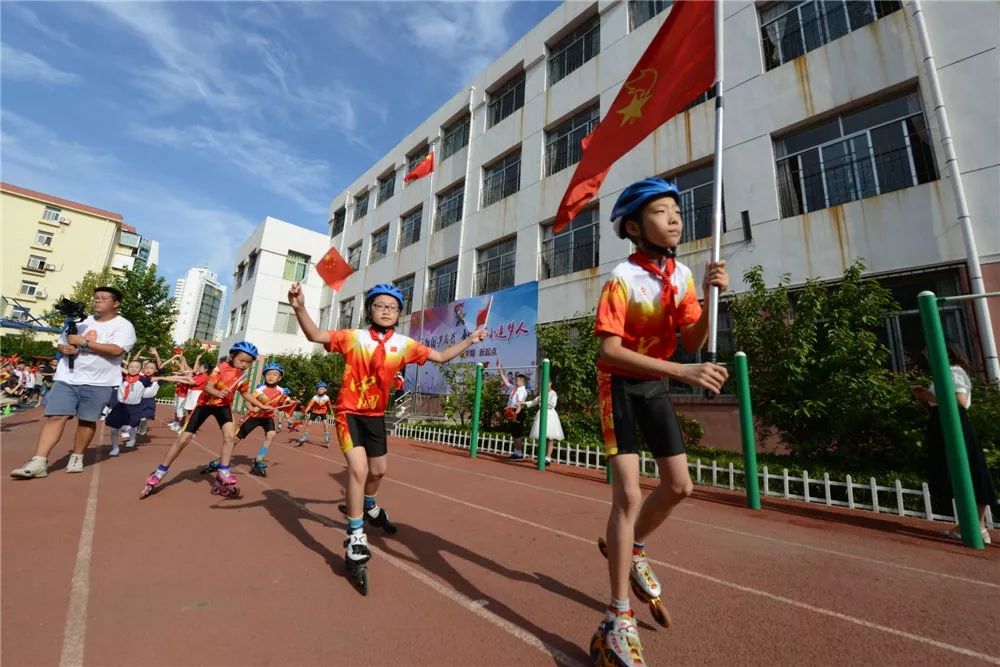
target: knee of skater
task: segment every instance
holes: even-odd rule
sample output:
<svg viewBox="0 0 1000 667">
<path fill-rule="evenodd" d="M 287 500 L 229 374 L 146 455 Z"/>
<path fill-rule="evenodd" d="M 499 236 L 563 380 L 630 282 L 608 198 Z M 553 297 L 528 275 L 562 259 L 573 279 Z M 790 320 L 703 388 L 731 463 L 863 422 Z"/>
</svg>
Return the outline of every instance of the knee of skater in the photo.
<svg viewBox="0 0 1000 667">
<path fill-rule="evenodd" d="M 385 474 L 385 470 L 378 470 L 370 469 L 368 472 L 368 478 L 375 481 L 381 480 Z"/>
<path fill-rule="evenodd" d="M 621 489 L 617 490 L 614 496 L 615 505 L 627 514 L 638 510 L 642 502 L 642 496 L 641 489 L 637 487 L 634 489 Z"/>
</svg>

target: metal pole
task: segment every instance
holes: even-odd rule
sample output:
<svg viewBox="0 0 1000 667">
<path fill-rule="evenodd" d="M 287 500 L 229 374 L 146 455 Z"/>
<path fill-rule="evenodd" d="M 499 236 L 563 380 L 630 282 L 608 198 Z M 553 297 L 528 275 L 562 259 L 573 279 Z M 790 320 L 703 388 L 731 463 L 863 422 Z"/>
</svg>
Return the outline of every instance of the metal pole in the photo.
<svg viewBox="0 0 1000 667">
<path fill-rule="evenodd" d="M 481 402 L 483 385 L 483 363 L 476 363 L 475 376 L 475 389 L 470 441 L 470 458 L 476 458 L 478 454 L 478 442 L 480 423 Z"/>
<path fill-rule="evenodd" d="M 918 297 L 919 307 L 938 405 L 941 428 L 943 433 L 950 478 L 963 542 L 967 546 L 977 549 L 984 549 L 964 437 L 957 404 L 939 311 L 934 293 L 929 291 L 922 291 Z"/>
<path fill-rule="evenodd" d="M 735 354 L 736 381 L 744 461 L 744 483 L 746 491 L 746 501 L 749 508 L 757 510 L 761 509 L 760 491 L 757 476 L 757 465 L 755 447 L 755 439 L 752 414 L 748 364 L 746 354 L 741 351 Z"/>
<path fill-rule="evenodd" d="M 538 444 L 537 469 L 544 472 L 546 465 L 545 458 L 547 454 L 547 433 L 548 387 L 550 375 L 550 360 L 546 357 L 542 362 L 540 382 L 540 406 L 539 421 Z"/>
<path fill-rule="evenodd" d="M 723 0 L 715 0 L 715 22 L 716 96 L 715 100 L 716 118 L 714 146 L 713 177 L 713 209 L 711 262 L 718 262 L 721 253 L 722 213 L 722 184 L 723 118 L 723 81 L 724 75 L 723 56 Z M 716 362 L 717 358 L 718 307 L 719 293 L 718 287 L 712 286 L 708 293 L 709 328 L 707 354 L 710 362 Z"/>
<path fill-rule="evenodd" d="M 938 76 L 936 64 L 931 48 L 920 0 L 913 0 L 912 12 L 924 65 L 929 91 L 940 128 L 942 148 L 957 210 L 958 220 L 965 246 L 967 270 L 972 294 L 981 296 L 986 294 L 975 236 L 953 140 Z M 982 298 L 974 302 L 980 341 L 983 352 L 986 372 L 990 382 L 1000 380 L 1000 363 L 988 305 Z"/>
</svg>

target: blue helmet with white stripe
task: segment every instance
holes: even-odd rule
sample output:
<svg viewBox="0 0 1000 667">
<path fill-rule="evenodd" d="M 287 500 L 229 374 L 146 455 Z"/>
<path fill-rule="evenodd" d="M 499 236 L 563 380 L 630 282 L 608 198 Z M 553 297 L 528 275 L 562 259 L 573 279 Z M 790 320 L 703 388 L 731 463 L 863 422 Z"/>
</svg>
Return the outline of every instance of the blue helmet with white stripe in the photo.
<svg viewBox="0 0 1000 667">
<path fill-rule="evenodd" d="M 648 178 L 633 183 L 624 189 L 618 198 L 612 210 L 611 217 L 615 233 L 622 239 L 628 238 L 625 229 L 625 222 L 630 219 L 639 222 L 638 214 L 647 202 L 665 196 L 673 197 L 679 204 L 680 198 L 677 185 L 660 178 Z"/>
</svg>

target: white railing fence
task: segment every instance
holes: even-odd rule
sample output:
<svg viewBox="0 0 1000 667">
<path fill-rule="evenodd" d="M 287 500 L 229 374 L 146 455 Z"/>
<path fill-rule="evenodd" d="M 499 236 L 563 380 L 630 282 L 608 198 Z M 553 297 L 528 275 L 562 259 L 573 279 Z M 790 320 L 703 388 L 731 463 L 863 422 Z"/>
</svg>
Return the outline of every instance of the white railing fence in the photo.
<svg viewBox="0 0 1000 667">
<path fill-rule="evenodd" d="M 767 466 L 761 466 L 758 476 L 763 496 L 886 514 L 955 522 L 954 502 L 951 516 L 933 512 L 929 487 L 925 481 L 919 490 L 905 488 L 898 478 L 892 486 L 881 486 L 873 476 L 865 480 L 846 475 L 844 481 L 832 480 L 827 472 L 818 478 L 809 476 L 808 472 L 792 475 L 784 468 L 779 475 L 770 472 Z M 720 466 L 714 459 L 709 465 L 698 459 L 689 463 L 693 480 L 697 484 L 732 490 L 742 489 L 745 472 L 731 464 Z M 470 446 L 470 433 L 456 430 L 398 423 L 392 433 L 397 437 L 433 443 L 468 450 Z M 558 442 L 553 450 L 552 462 L 587 469 L 606 470 L 607 458 L 602 450 Z M 478 451 L 498 455 L 510 455 L 513 450 L 513 440 L 508 434 L 482 433 L 480 437 Z M 640 471 L 644 477 L 659 478 L 656 460 L 643 450 L 640 457 Z M 533 460 L 539 451 L 537 440 L 525 437 L 524 455 Z M 988 507 L 986 513 L 987 527 L 1000 528 Z"/>
</svg>

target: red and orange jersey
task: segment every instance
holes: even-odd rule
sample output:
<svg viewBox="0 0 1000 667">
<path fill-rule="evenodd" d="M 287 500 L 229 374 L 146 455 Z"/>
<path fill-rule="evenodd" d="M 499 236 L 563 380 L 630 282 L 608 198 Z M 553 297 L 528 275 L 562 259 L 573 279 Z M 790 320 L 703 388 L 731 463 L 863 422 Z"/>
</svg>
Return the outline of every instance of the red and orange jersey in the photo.
<svg viewBox="0 0 1000 667">
<path fill-rule="evenodd" d="M 664 280 L 629 260 L 617 266 L 604 287 L 598 304 L 595 325 L 595 334 L 620 336 L 624 347 L 650 357 L 666 360 L 670 359 L 676 348 L 678 331 L 697 322 L 703 312 L 697 297 L 692 271 L 686 266 L 676 261 L 670 280 L 674 293 L 672 299 L 663 299 Z M 638 378 L 651 377 L 618 368 L 600 358 L 598 368 L 609 373 Z"/>
<path fill-rule="evenodd" d="M 328 413 L 331 406 L 330 396 L 326 394 L 321 395 L 315 394 L 306 405 L 305 412 L 309 414 L 324 415 Z"/>
<path fill-rule="evenodd" d="M 212 396 L 207 392 L 203 392 L 198 399 L 198 405 L 211 406 L 230 406 L 235 394 L 249 391 L 249 383 L 243 372 L 223 361 L 208 377 L 206 385 L 218 391 L 225 392 L 223 397 Z"/>
<path fill-rule="evenodd" d="M 385 359 L 377 377 L 371 366 L 372 358 L 378 346 L 378 342 L 372 338 L 371 330 L 365 329 L 329 331 L 330 341 L 326 350 L 342 354 L 345 358 L 345 369 L 342 384 L 333 410 L 338 413 L 350 413 L 376 416 L 384 414 L 395 374 L 405 365 L 411 363 L 422 365 L 426 362 L 432 350 L 411 338 L 392 332 L 384 339 Z"/>
<path fill-rule="evenodd" d="M 281 387 L 277 386 L 269 386 L 265 384 L 259 386 L 252 392 L 251 396 L 260 403 L 266 406 L 264 410 L 251 409 L 246 415 L 251 418 L 267 418 L 273 416 L 276 407 L 282 405 L 286 399 L 286 395 Z"/>
</svg>

